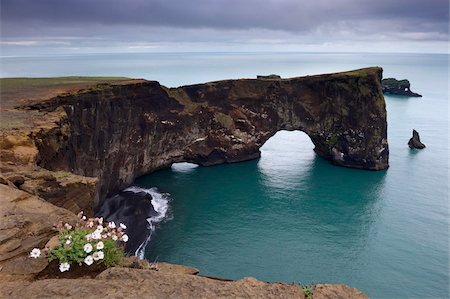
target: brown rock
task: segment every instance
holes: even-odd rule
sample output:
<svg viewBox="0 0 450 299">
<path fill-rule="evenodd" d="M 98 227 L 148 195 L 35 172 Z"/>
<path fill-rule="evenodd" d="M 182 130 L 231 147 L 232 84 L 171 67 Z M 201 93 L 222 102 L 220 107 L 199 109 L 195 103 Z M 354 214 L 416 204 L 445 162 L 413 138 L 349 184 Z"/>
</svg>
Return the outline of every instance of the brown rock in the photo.
<svg viewBox="0 0 450 299">
<path fill-rule="evenodd" d="M 14 185 L 18 187 L 24 184 L 25 180 L 25 179 L 22 175 L 12 174 L 8 176 L 7 175 L 7 180 L 8 180 L 14 184 Z"/>
<path fill-rule="evenodd" d="M 175 298 L 179 299 L 188 298 L 295 298 L 304 299 L 305 296 L 298 285 L 279 283 L 265 283 L 252 278 L 246 278 L 236 281 L 225 281 L 176 272 L 120 268 L 111 268 L 104 271 L 94 279 L 83 278 L 79 279 L 46 279 L 28 283 L 6 282 L 0 290 L 0 297 L 31 298 L 131 298 Z M 314 299 L 339 299 L 343 298 L 368 299 L 365 295 L 357 290 L 344 285 L 317 285 L 314 295 Z"/>
<path fill-rule="evenodd" d="M 192 275 L 196 275 L 200 272 L 197 268 L 180 265 L 170 264 L 162 262 L 158 262 L 157 264 L 156 262 L 156 266 L 159 271 L 164 271 L 174 273 L 185 274 Z"/>
<path fill-rule="evenodd" d="M 44 173 L 46 174 L 43 174 L 39 177 L 45 181 L 52 182 L 52 181 L 56 181 L 56 180 L 55 176 L 49 173 Z"/>
<path fill-rule="evenodd" d="M 315 299 L 367 299 L 370 298 L 357 289 L 349 287 L 349 286 L 341 284 L 317 284 L 314 290 L 313 297 Z"/>
<path fill-rule="evenodd" d="M 43 248 L 50 238 L 57 233 L 53 229 L 53 224 L 61 220 L 66 222 L 75 223 L 78 221 L 77 217 L 72 213 L 64 209 L 55 206 L 37 197 L 6 185 L 0 184 L 0 269 L 0 280 L 10 278 L 18 279 L 23 278 L 31 278 L 44 269 L 48 263 L 45 258 L 32 259 L 27 256 L 34 247 Z"/>
<path fill-rule="evenodd" d="M 9 186 L 13 188 L 17 188 L 13 183 L 4 177 L 5 176 L 0 175 L 0 184 L 8 185 Z"/>
</svg>

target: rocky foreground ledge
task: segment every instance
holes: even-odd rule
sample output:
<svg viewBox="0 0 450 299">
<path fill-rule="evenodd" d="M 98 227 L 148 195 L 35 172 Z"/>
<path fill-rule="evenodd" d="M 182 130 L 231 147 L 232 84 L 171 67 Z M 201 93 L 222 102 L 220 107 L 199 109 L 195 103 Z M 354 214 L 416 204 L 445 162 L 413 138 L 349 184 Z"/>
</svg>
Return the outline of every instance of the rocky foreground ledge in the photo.
<svg viewBox="0 0 450 299">
<path fill-rule="evenodd" d="M 252 79 L 228 80 L 168 89 L 155 81 L 133 80 L 123 78 L 101 79 L 72 78 L 56 79 L 1 79 L 0 148 L 0 297 L 132 297 L 215 298 L 219 297 L 304 298 L 299 286 L 284 284 L 269 284 L 250 279 L 227 281 L 171 271 L 158 271 L 145 269 L 113 268 L 89 277 L 67 278 L 55 278 L 47 275 L 51 266 L 43 259 L 31 260 L 27 256 L 32 248 L 44 246 L 57 232 L 52 229 L 54 223 L 77 221 L 75 214 L 83 210 L 89 217 L 108 194 L 112 194 L 130 185 L 136 177 L 184 161 L 196 163 L 204 166 L 249 160 L 260 156 L 259 148 L 279 130 L 302 130 L 310 136 L 317 154 L 337 165 L 378 171 L 388 167 L 388 155 L 386 112 L 381 86 L 382 69 L 369 68 L 350 72 L 285 79 Z M 345 286 L 319 285 L 314 296 L 318 298 L 364 298 L 360 292 Z"/>
</svg>

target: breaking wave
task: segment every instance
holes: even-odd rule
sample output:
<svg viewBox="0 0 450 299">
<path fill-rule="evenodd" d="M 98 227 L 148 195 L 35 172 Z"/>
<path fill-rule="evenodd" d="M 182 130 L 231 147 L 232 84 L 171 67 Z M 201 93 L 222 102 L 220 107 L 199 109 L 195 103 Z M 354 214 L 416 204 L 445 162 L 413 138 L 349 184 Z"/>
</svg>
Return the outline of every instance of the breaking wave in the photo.
<svg viewBox="0 0 450 299">
<path fill-rule="evenodd" d="M 151 203 L 157 215 L 147 218 L 147 220 L 150 232 L 148 238 L 136 249 L 135 255 L 142 259 L 144 258 L 145 249 L 147 245 L 151 238 L 152 233 L 155 229 L 156 225 L 166 219 L 168 214 L 170 198 L 168 193 L 162 193 L 158 191 L 155 187 L 147 189 L 136 186 L 132 186 L 122 191 L 128 192 L 139 193 L 144 193 L 149 194 L 152 198 Z"/>
</svg>

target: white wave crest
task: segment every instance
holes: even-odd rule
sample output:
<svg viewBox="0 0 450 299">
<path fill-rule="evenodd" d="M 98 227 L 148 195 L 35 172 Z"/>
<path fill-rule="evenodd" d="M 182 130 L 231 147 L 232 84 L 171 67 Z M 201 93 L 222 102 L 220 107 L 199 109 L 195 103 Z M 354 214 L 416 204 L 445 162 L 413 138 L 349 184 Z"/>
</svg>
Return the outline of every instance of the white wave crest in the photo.
<svg viewBox="0 0 450 299">
<path fill-rule="evenodd" d="M 145 249 L 147 245 L 151 238 L 152 233 L 155 228 L 155 224 L 161 222 L 167 217 L 167 213 L 169 208 L 169 203 L 170 199 L 168 193 L 160 193 L 155 187 L 147 189 L 136 186 L 131 186 L 124 190 L 125 191 L 136 193 L 140 193 L 142 192 L 151 195 L 152 199 L 151 201 L 153 208 L 157 214 L 152 217 L 146 219 L 149 225 L 150 233 L 146 241 L 139 246 L 135 253 L 135 255 L 142 259 L 144 258 Z"/>
</svg>

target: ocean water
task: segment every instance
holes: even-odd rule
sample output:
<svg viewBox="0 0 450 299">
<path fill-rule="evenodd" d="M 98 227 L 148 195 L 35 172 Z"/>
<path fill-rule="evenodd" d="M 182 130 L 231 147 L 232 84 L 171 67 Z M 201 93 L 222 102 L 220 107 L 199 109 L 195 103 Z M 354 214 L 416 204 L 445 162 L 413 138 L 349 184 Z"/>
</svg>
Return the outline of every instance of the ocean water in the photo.
<svg viewBox="0 0 450 299">
<path fill-rule="evenodd" d="M 155 188 L 170 195 L 167 217 L 157 225 L 145 253 L 146 259 L 190 265 L 199 268 L 202 274 L 234 279 L 250 276 L 266 281 L 344 283 L 360 289 L 373 298 L 449 298 L 449 117 L 448 112 L 449 90 L 448 55 L 406 54 L 304 53 L 157 53 L 153 54 L 106 54 L 48 57 L 1 57 L 1 76 L 118 75 L 158 80 L 167 87 L 230 78 L 253 77 L 259 74 L 275 73 L 285 77 L 347 70 L 370 66 L 384 67 L 384 76 L 410 79 L 413 91 L 423 94 L 423 98 L 409 98 L 386 96 L 390 153 L 390 168 L 385 171 L 365 171 L 334 166 L 314 154 L 312 143 L 307 135 L 298 131 L 277 133 L 263 146 L 261 159 L 246 162 L 210 167 L 198 167 L 188 164 L 176 164 L 167 169 L 137 179 L 135 185 L 144 188 Z M 417 129 L 427 148 L 423 150 L 410 150 L 407 145 L 413 129 Z"/>
</svg>

